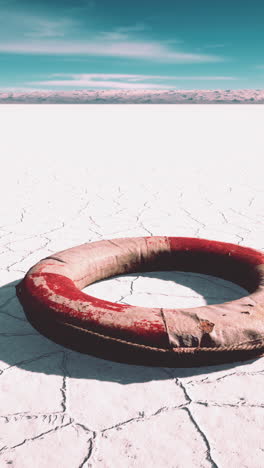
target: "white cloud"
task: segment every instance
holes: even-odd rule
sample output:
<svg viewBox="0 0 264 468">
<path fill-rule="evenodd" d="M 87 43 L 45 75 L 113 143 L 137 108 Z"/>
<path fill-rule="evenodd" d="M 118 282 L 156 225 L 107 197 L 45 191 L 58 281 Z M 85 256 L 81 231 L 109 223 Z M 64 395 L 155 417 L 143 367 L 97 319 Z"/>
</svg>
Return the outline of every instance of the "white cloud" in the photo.
<svg viewBox="0 0 264 468">
<path fill-rule="evenodd" d="M 23 36 L 30 37 L 44 38 L 59 37 L 63 37 L 69 30 L 69 29 L 74 23 L 70 20 L 66 19 L 62 19 L 57 21 L 53 20 L 42 19 L 36 18 L 35 20 L 31 18 L 32 25 L 29 32 L 25 32 Z"/>
<path fill-rule="evenodd" d="M 216 55 L 194 51 L 184 51 L 182 40 L 171 39 L 160 41 L 148 39 L 141 34 L 151 29 L 147 24 L 139 22 L 135 24 L 117 27 L 111 31 L 95 31 L 93 17 L 88 17 L 84 23 L 80 17 L 77 22 L 73 17 L 67 16 L 55 17 L 32 15 L 32 13 L 20 8 L 15 11 L 2 10 L 0 17 L 0 53 L 57 55 L 66 56 L 104 56 L 132 58 L 149 60 L 158 62 L 175 63 L 199 63 L 222 62 L 223 58 Z"/>
<path fill-rule="evenodd" d="M 115 31 L 111 32 L 101 32 L 100 35 L 101 39 L 109 41 L 118 41 L 125 40 L 129 37 L 127 36 L 129 35 Z"/>
<path fill-rule="evenodd" d="M 77 31 L 80 26 L 79 22 L 70 17 L 62 16 L 58 18 L 52 18 L 45 16 L 34 15 L 32 12 L 27 12 L 23 10 L 14 12 L 6 10 L 2 10 L 0 16 L 0 44 L 4 42 L 7 43 L 15 43 L 17 38 L 21 41 L 25 41 L 25 37 L 44 39 L 71 36 L 76 29 Z"/>
<path fill-rule="evenodd" d="M 219 80 L 235 80 L 235 77 L 217 76 L 172 76 L 150 75 L 122 74 L 58 74 L 51 74 L 49 78 L 50 79 L 27 83 L 29 85 L 71 87 L 94 88 L 130 89 L 175 89 L 177 84 L 170 84 L 173 82 L 190 80 L 197 81 L 210 80 L 214 81 Z M 55 78 L 65 78 L 63 79 L 53 79 Z"/>
<path fill-rule="evenodd" d="M 203 48 L 222 48 L 226 46 L 226 44 L 222 43 L 218 43 L 214 44 L 208 44 L 203 46 Z"/>
<path fill-rule="evenodd" d="M 127 40 L 130 38 L 135 36 L 135 33 L 138 33 L 148 31 L 152 28 L 149 26 L 143 23 L 136 23 L 136 24 L 128 26 L 117 27 L 113 30 L 112 31 L 100 32 L 99 35 L 102 39 L 111 40 L 109 41 Z"/>
<path fill-rule="evenodd" d="M 86 80 L 85 79 L 98 79 L 106 80 L 114 78 L 115 79 L 126 79 L 129 81 L 142 81 L 146 79 L 169 80 L 197 80 L 201 81 L 206 80 L 212 81 L 221 80 L 235 80 L 238 78 L 231 76 L 185 76 L 175 75 L 171 76 L 165 75 L 153 75 L 131 74 L 107 74 L 103 73 L 83 74 L 54 73 L 55 74 L 49 75 L 50 78 L 57 77 L 61 77 Z"/>
<path fill-rule="evenodd" d="M 23 54 L 37 54 L 60 55 L 80 55 L 109 56 L 133 58 L 142 59 L 146 59 L 155 61 L 177 63 L 202 63 L 223 61 L 223 58 L 213 55 L 199 54 L 172 50 L 166 45 L 153 41 L 124 41 L 120 42 L 112 41 L 105 42 L 101 40 L 71 41 L 65 40 L 58 40 L 54 41 L 50 40 L 37 40 L 29 42 L 25 41 L 0 43 L 0 52 Z"/>
<path fill-rule="evenodd" d="M 78 80 L 56 80 L 40 81 L 35 83 L 39 85 L 52 86 L 58 86 L 63 87 L 68 86 L 72 87 L 93 88 L 101 88 L 124 89 L 158 89 L 163 88 L 161 89 L 175 88 L 172 86 L 168 86 L 160 84 L 146 83 L 136 83 L 117 81 L 109 80 L 111 81 L 101 80 L 103 81 L 97 80 L 98 81 L 91 80 L 85 79 L 87 80 Z M 28 84 L 35 84 L 33 82 Z"/>
<path fill-rule="evenodd" d="M 117 31 L 121 33 L 139 32 L 145 31 L 150 29 L 150 26 L 144 23 L 138 23 L 140 22 L 136 23 L 136 24 L 128 26 L 124 26 L 116 28 L 116 32 Z"/>
<path fill-rule="evenodd" d="M 0 89 L 0 94 L 3 93 L 13 93 L 11 92 L 20 93 L 39 92 L 45 92 L 48 91 L 44 88 L 38 88 L 34 87 L 34 88 L 29 87 L 17 86 L 13 86 L 9 87 L 1 86 Z"/>
</svg>

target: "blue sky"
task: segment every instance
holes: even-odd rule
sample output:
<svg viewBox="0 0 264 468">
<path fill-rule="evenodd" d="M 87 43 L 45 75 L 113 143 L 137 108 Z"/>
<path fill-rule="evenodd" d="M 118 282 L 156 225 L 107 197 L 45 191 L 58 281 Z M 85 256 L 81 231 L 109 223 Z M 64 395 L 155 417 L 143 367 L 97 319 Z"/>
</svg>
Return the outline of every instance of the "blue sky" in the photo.
<svg viewBox="0 0 264 468">
<path fill-rule="evenodd" d="M 264 80 L 264 2 L 260 0 L 213 0 L 134 0 L 130 2 L 122 0 L 0 0 L 0 90 L 19 90 L 48 89 L 52 90 L 107 89 L 230 89 L 263 88 Z"/>
</svg>

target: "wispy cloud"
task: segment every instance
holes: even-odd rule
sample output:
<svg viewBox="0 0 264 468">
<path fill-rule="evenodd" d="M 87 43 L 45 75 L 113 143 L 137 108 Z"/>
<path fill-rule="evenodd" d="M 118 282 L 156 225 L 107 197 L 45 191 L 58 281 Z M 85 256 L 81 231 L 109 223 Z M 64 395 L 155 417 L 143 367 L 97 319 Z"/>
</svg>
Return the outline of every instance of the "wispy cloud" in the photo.
<svg viewBox="0 0 264 468">
<path fill-rule="evenodd" d="M 114 78 L 115 79 L 124 79 L 136 81 L 142 81 L 146 79 L 165 80 L 201 80 L 199 81 L 208 80 L 237 80 L 238 78 L 231 76 L 193 76 L 171 75 L 163 75 L 129 74 L 106 74 L 104 73 L 80 74 L 58 73 L 54 73 L 48 76 L 51 78 L 54 77 L 61 77 L 77 79 L 106 79 L 106 80 Z"/>
<path fill-rule="evenodd" d="M 29 93 L 44 92 L 48 91 L 44 88 L 39 88 L 33 87 L 35 88 L 30 87 L 20 86 L 1 86 L 0 89 L 0 94 L 3 93 Z"/>
<path fill-rule="evenodd" d="M 43 19 L 37 18 L 31 22 L 32 25 L 29 32 L 24 32 L 24 36 L 28 37 L 39 38 L 44 38 L 61 37 L 65 36 L 74 23 L 74 22 L 68 19 L 53 20 Z"/>
<path fill-rule="evenodd" d="M 140 33 L 148 31 L 151 29 L 149 26 L 143 23 L 136 23 L 136 24 L 128 26 L 120 27 L 116 27 L 114 30 L 110 31 L 103 31 L 99 33 L 99 37 L 103 39 L 113 41 L 117 41 L 128 40 L 134 37 Z"/>
<path fill-rule="evenodd" d="M 63 80 L 51 80 L 47 81 L 42 81 L 35 83 L 39 85 L 52 86 L 66 87 L 97 88 L 124 89 L 174 89 L 174 86 L 169 86 L 160 84 L 146 83 L 148 82 L 142 83 L 135 83 L 110 80 L 111 81 L 101 80 L 103 81 L 97 80 L 98 81 L 90 80 L 67 80 L 67 83 Z"/>
<path fill-rule="evenodd" d="M 100 37 L 102 40 L 111 41 L 119 41 L 126 40 L 128 37 L 128 35 L 117 31 L 112 31 L 110 32 L 102 32 L 100 33 Z"/>
<path fill-rule="evenodd" d="M 26 41 L 0 43 L 0 52 L 22 54 L 37 54 L 60 55 L 79 55 L 106 56 L 125 57 L 129 58 L 146 59 L 154 61 L 177 63 L 197 63 L 220 62 L 224 60 L 223 58 L 213 55 L 200 54 L 180 51 L 175 51 L 164 44 L 153 41 L 121 41 L 123 42 L 111 41 L 106 42 L 101 40 L 72 41 L 62 40 L 53 41 L 51 40 L 40 41 L 42 40 Z"/>
<path fill-rule="evenodd" d="M 92 15 L 84 20 L 81 15 L 71 17 L 65 13 L 61 16 L 35 15 L 18 7 L 16 11 L 2 10 L 0 17 L 0 53 L 19 54 L 84 56 L 119 57 L 138 59 L 167 63 L 205 63 L 222 62 L 226 59 L 215 54 L 209 54 L 192 50 L 187 50 L 179 38 L 154 40 L 147 37 L 151 27 L 144 22 L 137 22 L 133 24 L 121 24 L 109 30 L 97 27 Z"/>
<path fill-rule="evenodd" d="M 124 74 L 58 74 L 51 74 L 47 80 L 37 81 L 27 83 L 28 85 L 69 87 L 96 88 L 129 89 L 176 89 L 177 82 L 188 81 L 186 80 L 199 81 L 217 81 L 222 80 L 227 81 L 236 79 L 235 77 L 221 76 L 172 76 L 150 75 Z"/>
<path fill-rule="evenodd" d="M 15 13 L 12 11 L 1 9 L 0 20 L 0 44 L 9 44 L 16 43 L 16 38 L 23 42 L 27 37 L 45 40 L 47 39 L 61 37 L 71 37 L 74 32 L 78 31 L 79 23 L 77 20 L 70 17 L 63 16 L 55 18 L 51 17 L 31 14 L 33 12 L 18 11 Z"/>
<path fill-rule="evenodd" d="M 129 25 L 116 28 L 116 31 L 122 33 L 132 33 L 137 32 L 148 31 L 151 29 L 150 26 L 145 23 L 139 22 L 136 23 L 132 25 Z"/>
<path fill-rule="evenodd" d="M 213 44 L 207 44 L 202 47 L 204 48 L 222 48 L 226 46 L 226 44 L 222 43 L 217 43 Z"/>
<path fill-rule="evenodd" d="M 146 80 L 153 79 L 158 79 L 159 80 L 165 78 L 160 76 L 128 74 L 53 74 L 52 77 L 62 77 L 65 79 L 51 79 L 28 83 L 28 85 L 49 86 L 72 87 L 108 88 L 117 89 L 167 89 L 168 85 L 160 83 L 146 82 Z M 174 86 L 169 86 L 169 87 L 174 88 Z"/>
</svg>

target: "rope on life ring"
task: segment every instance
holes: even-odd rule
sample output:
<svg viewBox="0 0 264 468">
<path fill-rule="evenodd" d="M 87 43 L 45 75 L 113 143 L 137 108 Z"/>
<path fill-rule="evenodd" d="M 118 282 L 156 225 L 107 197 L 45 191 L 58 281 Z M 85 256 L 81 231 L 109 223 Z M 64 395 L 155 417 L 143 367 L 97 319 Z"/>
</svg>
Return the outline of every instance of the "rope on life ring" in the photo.
<svg viewBox="0 0 264 468">
<path fill-rule="evenodd" d="M 264 254 L 254 249 L 234 244 L 195 238 L 155 236 L 106 240 L 88 243 L 59 252 L 42 260 L 31 268 L 16 288 L 18 297 L 31 324 L 44 335 L 58 343 L 75 350 L 105 358 L 125 362 L 173 367 L 194 366 L 242 360 L 261 356 L 264 352 Z M 120 274 L 170 270 L 197 272 L 217 276 L 238 284 L 249 291 L 249 295 L 233 301 L 201 307 L 172 309 L 139 307 L 102 300 L 84 293 L 80 290 L 96 281 Z"/>
</svg>

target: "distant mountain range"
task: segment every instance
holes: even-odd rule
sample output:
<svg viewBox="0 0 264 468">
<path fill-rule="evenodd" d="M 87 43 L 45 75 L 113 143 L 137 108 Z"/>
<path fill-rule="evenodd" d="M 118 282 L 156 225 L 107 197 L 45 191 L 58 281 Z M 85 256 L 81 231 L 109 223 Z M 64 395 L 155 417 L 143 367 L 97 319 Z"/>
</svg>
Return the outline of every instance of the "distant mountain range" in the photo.
<svg viewBox="0 0 264 468">
<path fill-rule="evenodd" d="M 219 103 L 226 104 L 245 103 L 252 104 L 256 103 L 264 105 L 264 89 L 246 89 L 242 90 L 95 90 L 57 91 L 30 91 L 12 92 L 0 91 L 0 104 L 14 103 L 33 104 L 58 104 L 62 103 L 73 104 L 108 104 L 199 104 L 214 104 Z"/>
</svg>

